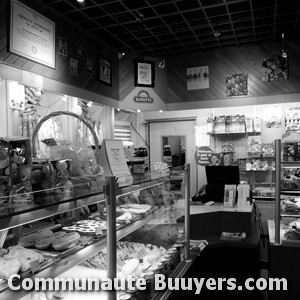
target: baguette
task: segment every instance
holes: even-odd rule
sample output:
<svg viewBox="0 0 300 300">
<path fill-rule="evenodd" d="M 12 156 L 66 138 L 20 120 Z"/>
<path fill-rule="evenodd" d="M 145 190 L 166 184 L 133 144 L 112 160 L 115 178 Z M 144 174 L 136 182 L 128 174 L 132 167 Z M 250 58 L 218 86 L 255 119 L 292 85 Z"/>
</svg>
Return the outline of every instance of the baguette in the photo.
<svg viewBox="0 0 300 300">
<path fill-rule="evenodd" d="M 54 249 L 59 251 L 64 250 L 77 243 L 80 238 L 80 237 L 79 233 L 75 232 L 71 232 L 61 237 L 58 237 L 52 242 L 52 246 Z"/>
</svg>

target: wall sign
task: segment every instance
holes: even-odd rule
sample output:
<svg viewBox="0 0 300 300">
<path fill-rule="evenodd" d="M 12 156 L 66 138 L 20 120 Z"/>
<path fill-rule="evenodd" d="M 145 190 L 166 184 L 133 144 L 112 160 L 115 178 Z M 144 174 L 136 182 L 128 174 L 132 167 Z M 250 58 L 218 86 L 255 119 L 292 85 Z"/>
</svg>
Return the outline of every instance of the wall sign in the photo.
<svg viewBox="0 0 300 300">
<path fill-rule="evenodd" d="M 211 159 L 213 151 L 211 148 L 204 146 L 202 147 L 198 147 L 196 148 L 195 159 L 198 165 L 205 166 L 210 164 L 211 163 Z"/>
<path fill-rule="evenodd" d="M 16 0 L 12 0 L 11 5 L 10 32 L 10 36 L 9 51 L 16 54 L 44 65 L 55 68 L 55 23 L 34 11 Z"/>
<path fill-rule="evenodd" d="M 143 90 L 142 90 L 138 92 L 137 96 L 134 97 L 134 101 L 140 103 L 153 103 L 154 100 L 153 99 L 147 91 Z"/>
<path fill-rule="evenodd" d="M 187 80 L 187 90 L 192 90 L 209 88 L 209 67 L 207 66 L 203 66 L 201 67 L 197 67 L 187 68 L 187 72 L 186 76 Z"/>
</svg>

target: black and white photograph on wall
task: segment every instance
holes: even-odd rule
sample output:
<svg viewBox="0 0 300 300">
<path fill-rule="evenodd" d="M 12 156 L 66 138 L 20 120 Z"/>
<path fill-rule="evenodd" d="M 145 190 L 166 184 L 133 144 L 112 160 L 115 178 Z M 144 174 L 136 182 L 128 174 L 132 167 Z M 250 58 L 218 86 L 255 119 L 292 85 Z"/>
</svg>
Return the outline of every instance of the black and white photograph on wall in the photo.
<svg viewBox="0 0 300 300">
<path fill-rule="evenodd" d="M 236 96 L 241 96 L 248 95 L 248 74 L 235 74 L 231 75 L 227 75 L 225 78 L 226 82 L 226 95 L 227 97 Z"/>
<path fill-rule="evenodd" d="M 71 58 L 70 61 L 70 71 L 71 75 L 76 76 L 78 75 L 78 60 Z"/>
<path fill-rule="evenodd" d="M 84 49 L 81 47 L 77 45 L 75 47 L 75 52 L 76 56 L 81 57 L 79 58 L 84 58 Z"/>
<path fill-rule="evenodd" d="M 99 56 L 98 59 L 98 81 L 99 81 L 109 86 L 112 86 L 112 69 L 111 71 L 112 66 L 112 62 L 110 59 Z"/>
<path fill-rule="evenodd" d="M 263 59 L 262 64 L 262 81 L 274 81 L 288 79 L 288 62 L 287 58 L 283 58 L 281 54 L 276 56 L 268 57 Z"/>
<path fill-rule="evenodd" d="M 91 58 L 87 58 L 86 63 L 86 69 L 87 73 L 91 74 L 92 73 L 93 73 L 94 68 L 93 64 L 93 60 Z"/>
<path fill-rule="evenodd" d="M 197 67 L 187 68 L 186 79 L 187 77 L 187 90 L 189 90 L 204 89 L 209 88 L 209 67 L 207 66 L 199 66 L 201 67 Z"/>
<path fill-rule="evenodd" d="M 67 56 L 67 43 L 66 39 L 62 38 L 63 37 L 58 37 L 58 43 L 59 51 L 58 51 L 60 55 Z"/>
</svg>

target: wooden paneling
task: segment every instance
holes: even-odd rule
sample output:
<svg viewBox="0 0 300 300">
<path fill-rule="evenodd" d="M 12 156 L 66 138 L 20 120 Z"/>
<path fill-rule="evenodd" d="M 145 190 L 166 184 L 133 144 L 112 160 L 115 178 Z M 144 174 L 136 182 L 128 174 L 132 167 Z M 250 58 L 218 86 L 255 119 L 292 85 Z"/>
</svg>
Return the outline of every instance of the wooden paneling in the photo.
<svg viewBox="0 0 300 300">
<path fill-rule="evenodd" d="M 257 46 L 245 46 L 238 48 L 231 48 L 215 50 L 209 52 L 167 59 L 166 63 L 168 67 L 168 98 L 163 100 L 169 103 L 201 101 L 224 99 L 226 97 L 225 76 L 237 73 L 244 73 L 248 74 L 248 97 L 254 97 L 298 93 L 300 92 L 300 51 L 299 42 L 290 42 L 285 44 L 289 52 L 289 79 L 285 80 L 268 82 L 263 82 L 261 78 L 261 66 L 262 58 L 280 54 L 281 48 L 281 44 L 270 43 Z M 195 67 L 209 65 L 209 88 L 198 90 L 187 90 L 186 73 L 187 68 Z"/>
<path fill-rule="evenodd" d="M 67 21 L 57 14 L 42 6 L 39 0 L 29 1 L 21 1 L 26 5 L 55 22 L 56 28 L 56 68 L 54 69 L 41 65 L 31 61 L 8 52 L 8 27 L 10 0 L 2 0 L 0 8 L 0 61 L 4 63 L 60 82 L 81 88 L 119 101 L 119 82 L 118 63 L 117 52 L 109 48 L 94 37 L 81 30 L 78 26 Z M 97 53 L 112 59 L 112 87 L 109 87 L 97 81 L 97 65 L 96 63 Z M 67 42 L 68 53 L 67 57 L 58 54 L 58 36 L 65 38 Z M 78 59 L 78 76 L 71 76 L 69 69 L 70 58 Z M 89 57 L 94 61 L 94 72 L 90 74 L 86 72 L 86 58 Z M 84 58 L 77 57 L 75 54 L 75 44 L 85 49 Z"/>
</svg>

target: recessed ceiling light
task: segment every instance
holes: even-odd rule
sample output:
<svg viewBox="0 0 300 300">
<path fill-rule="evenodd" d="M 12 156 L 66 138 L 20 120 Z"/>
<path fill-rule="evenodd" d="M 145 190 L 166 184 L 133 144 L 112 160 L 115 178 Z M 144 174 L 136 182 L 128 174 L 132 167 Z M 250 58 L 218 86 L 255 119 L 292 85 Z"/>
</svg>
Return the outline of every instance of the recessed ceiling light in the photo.
<svg viewBox="0 0 300 300">
<path fill-rule="evenodd" d="M 82 3 L 85 1 L 83 0 L 77 0 L 77 2 Z"/>
<path fill-rule="evenodd" d="M 137 109 L 137 113 L 141 113 L 141 110 L 139 109 Z"/>
</svg>

